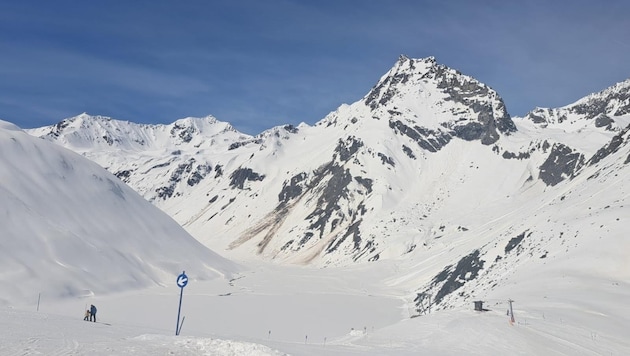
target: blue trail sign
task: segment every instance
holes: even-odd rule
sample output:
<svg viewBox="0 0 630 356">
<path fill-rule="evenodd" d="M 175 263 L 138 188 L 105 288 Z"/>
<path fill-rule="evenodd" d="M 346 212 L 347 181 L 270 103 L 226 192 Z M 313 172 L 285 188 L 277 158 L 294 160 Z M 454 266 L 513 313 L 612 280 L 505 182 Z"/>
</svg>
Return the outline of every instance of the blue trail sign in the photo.
<svg viewBox="0 0 630 356">
<path fill-rule="evenodd" d="M 185 271 L 177 277 L 177 285 L 181 288 L 183 289 L 187 284 L 188 282 L 188 278 L 185 273 Z"/>
</svg>

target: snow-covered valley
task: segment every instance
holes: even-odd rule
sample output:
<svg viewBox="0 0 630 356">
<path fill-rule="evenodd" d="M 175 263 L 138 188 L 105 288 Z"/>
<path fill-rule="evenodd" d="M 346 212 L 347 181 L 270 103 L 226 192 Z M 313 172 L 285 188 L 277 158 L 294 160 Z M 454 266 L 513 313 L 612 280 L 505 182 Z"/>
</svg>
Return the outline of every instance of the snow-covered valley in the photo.
<svg viewBox="0 0 630 356">
<path fill-rule="evenodd" d="M 529 278 L 545 284 L 558 282 L 566 287 L 549 286 L 545 295 L 532 292 L 542 290 L 535 282 L 515 284 L 509 294 L 517 298 L 513 304 L 515 323 L 506 315 L 507 299 L 486 299 L 483 312 L 474 311 L 472 305 L 410 318 L 399 292 L 382 287 L 382 274 L 388 274 L 395 266 L 387 264 L 377 269 L 370 267 L 319 270 L 262 265 L 242 275 L 232 283 L 192 282 L 184 289 L 182 308 L 184 319 L 180 336 L 175 336 L 179 289 L 175 284 L 120 294 L 49 302 L 44 295 L 37 312 L 35 300 L 19 307 L 1 308 L 3 332 L 0 338 L 0 354 L 48 354 L 146 355 L 165 354 L 192 355 L 456 355 L 522 355 L 543 354 L 580 355 L 624 355 L 630 351 L 630 342 L 625 335 L 628 328 L 627 286 L 612 282 L 604 284 L 582 276 L 557 276 L 553 278 Z M 82 321 L 82 309 L 92 303 L 98 306 L 97 323 Z M 584 292 L 575 295 L 575 286 Z"/>
</svg>

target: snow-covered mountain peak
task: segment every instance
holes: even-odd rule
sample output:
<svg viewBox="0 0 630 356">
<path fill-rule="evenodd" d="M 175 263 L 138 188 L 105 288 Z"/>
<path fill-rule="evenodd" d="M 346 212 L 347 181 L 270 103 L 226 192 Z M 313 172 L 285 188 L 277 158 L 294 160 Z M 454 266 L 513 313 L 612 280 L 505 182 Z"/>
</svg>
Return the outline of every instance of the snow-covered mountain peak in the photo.
<svg viewBox="0 0 630 356">
<path fill-rule="evenodd" d="M 626 127 L 630 121 L 630 78 L 615 84 L 599 92 L 593 93 L 582 98 L 571 104 L 557 108 L 543 108 L 537 107 L 526 115 L 524 119 L 528 120 L 537 125 L 544 127 L 552 127 L 562 129 L 568 132 L 575 132 L 589 127 L 599 130 L 618 131 Z"/>
<path fill-rule="evenodd" d="M 230 123 L 222 122 L 211 116 L 199 118 L 191 117 L 180 119 L 168 125 L 160 124 L 138 124 L 102 116 L 94 116 L 84 113 L 75 117 L 65 119 L 55 125 L 27 130 L 31 134 L 52 141 L 62 142 L 65 146 L 81 153 L 97 149 L 101 151 L 147 151 L 180 149 L 184 146 L 194 150 L 223 143 L 250 139 L 251 136 L 238 132 Z"/>
<path fill-rule="evenodd" d="M 167 126 L 174 127 L 183 127 L 191 130 L 205 136 L 231 132 L 240 134 L 230 123 L 218 121 L 212 114 L 204 117 L 188 117 L 179 119 Z"/>
<path fill-rule="evenodd" d="M 417 59 L 411 58 L 403 54 L 401 54 L 393 67 L 386 75 L 394 75 L 399 72 L 404 71 L 411 69 L 416 71 L 419 73 L 426 72 L 432 67 L 438 64 L 436 60 L 433 56 L 422 58 Z"/>
<path fill-rule="evenodd" d="M 87 129 L 94 129 L 100 127 L 102 128 L 108 126 L 114 119 L 110 117 L 106 116 L 98 115 L 91 115 L 85 112 L 76 116 L 67 118 L 62 121 L 56 125 L 59 132 L 61 132 L 64 128 Z"/>
<path fill-rule="evenodd" d="M 491 144 L 497 141 L 502 134 L 509 134 L 516 130 L 502 99 L 493 89 L 471 77 L 437 62 L 434 57 L 419 59 L 412 59 L 402 55 L 395 64 L 377 83 L 361 102 L 370 109 L 369 117 L 387 117 L 399 130 L 408 132 L 417 127 L 435 137 L 458 137 L 465 140 L 479 140 L 484 144 Z"/>
<path fill-rule="evenodd" d="M 115 149 L 129 149 L 133 148 L 133 141 L 141 141 L 137 144 L 143 144 L 136 133 L 131 128 L 139 125 L 124 121 L 115 120 L 109 117 L 97 115 L 95 116 L 83 113 L 74 117 L 67 118 L 54 125 L 39 128 L 24 130 L 33 135 L 41 137 L 50 141 L 59 141 L 63 142 L 65 146 L 79 152 L 96 148 L 105 149 L 108 147 Z M 127 137 L 124 140 L 118 137 L 123 136 Z"/>
<path fill-rule="evenodd" d="M 187 146 L 194 149 L 204 147 L 208 147 L 223 142 L 248 140 L 252 137 L 238 131 L 229 123 L 220 121 L 212 116 L 208 116 L 201 118 L 189 117 L 178 120 L 168 125 L 157 125 L 151 128 L 154 131 L 165 131 L 169 136 L 161 138 L 157 145 L 161 147 L 176 146 L 180 147 Z M 160 136 L 159 132 L 154 135 Z"/>
</svg>

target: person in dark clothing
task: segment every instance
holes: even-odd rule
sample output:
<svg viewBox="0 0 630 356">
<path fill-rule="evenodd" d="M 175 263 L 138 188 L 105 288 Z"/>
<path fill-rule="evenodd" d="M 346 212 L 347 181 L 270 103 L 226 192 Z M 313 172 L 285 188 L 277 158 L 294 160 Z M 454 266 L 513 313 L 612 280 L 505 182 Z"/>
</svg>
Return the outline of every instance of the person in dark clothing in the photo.
<svg viewBox="0 0 630 356">
<path fill-rule="evenodd" d="M 90 308 L 90 321 L 96 322 L 96 318 L 97 308 L 93 305 L 91 305 Z"/>
</svg>

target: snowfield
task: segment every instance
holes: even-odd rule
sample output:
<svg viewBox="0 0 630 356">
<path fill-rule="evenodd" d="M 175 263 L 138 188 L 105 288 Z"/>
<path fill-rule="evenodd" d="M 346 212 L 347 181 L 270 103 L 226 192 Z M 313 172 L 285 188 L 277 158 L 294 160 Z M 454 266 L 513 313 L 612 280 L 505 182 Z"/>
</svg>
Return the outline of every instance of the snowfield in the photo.
<svg viewBox="0 0 630 356">
<path fill-rule="evenodd" d="M 152 333 L 140 334 L 143 329 L 126 326 L 94 323 L 57 315 L 3 309 L 0 313 L 2 317 L 3 330 L 10 330 L 1 337 L 0 355 L 9 355 L 152 355 L 282 355 L 284 354 L 261 345 L 244 342 L 206 338 L 198 338 L 182 336 L 170 336 Z"/>
<path fill-rule="evenodd" d="M 440 311 L 410 319 L 404 300 L 396 291 L 383 288 L 382 278 L 396 269 L 394 264 L 384 263 L 371 268 L 317 269 L 258 264 L 228 283 L 217 281 L 191 281 L 184 289 L 182 304 L 183 323 L 180 336 L 175 336 L 176 318 L 180 290 L 174 282 L 169 286 L 113 295 L 48 301 L 43 295 L 37 312 L 36 299 L 20 306 L 1 308 L 0 355 L 32 354 L 59 355 L 167 355 L 419 355 L 626 355 L 630 353 L 628 310 L 629 286 L 612 283 L 594 288 L 596 281 L 581 277 L 555 276 L 561 280 L 571 279 L 566 285 L 580 283 L 581 295 L 573 295 L 574 289 L 552 288 L 543 296 L 528 291 L 539 289 L 536 276 L 529 276 L 528 282 L 515 284 L 509 295 L 520 296 L 513 304 L 515 323 L 506 315 L 508 298 L 486 299 L 483 312 L 473 311 L 473 306 Z M 97 323 L 82 321 L 82 310 L 91 304 L 98 306 Z M 602 295 L 615 296 L 611 304 L 601 300 Z M 608 305 L 626 305 L 625 309 L 612 308 Z M 555 279 L 550 276 L 543 281 L 551 284 Z"/>
</svg>

